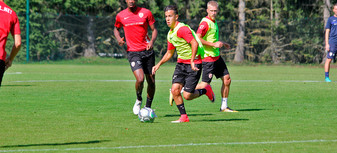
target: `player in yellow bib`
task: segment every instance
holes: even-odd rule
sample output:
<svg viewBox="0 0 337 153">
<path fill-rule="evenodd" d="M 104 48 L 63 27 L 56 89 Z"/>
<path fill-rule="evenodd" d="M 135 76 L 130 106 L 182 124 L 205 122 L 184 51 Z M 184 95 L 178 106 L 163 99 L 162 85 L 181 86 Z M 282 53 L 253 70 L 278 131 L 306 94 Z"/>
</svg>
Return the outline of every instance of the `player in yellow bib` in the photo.
<svg viewBox="0 0 337 153">
<path fill-rule="evenodd" d="M 168 61 L 174 54 L 175 50 L 177 51 L 178 58 L 175 70 L 172 79 L 172 85 L 171 90 L 173 97 L 181 116 L 178 120 L 171 122 L 174 123 L 189 122 L 189 119 L 186 113 L 183 98 L 184 97 L 187 100 L 191 100 L 201 96 L 201 95 L 206 94 L 208 98 L 212 101 L 214 101 L 214 94 L 210 85 L 204 87 L 199 89 L 195 89 L 201 76 L 202 62 L 204 51 L 202 44 L 198 38 L 190 28 L 188 25 L 179 22 L 178 19 L 177 7 L 172 5 L 165 7 L 165 16 L 166 22 L 170 29 L 167 36 L 168 46 L 167 51 L 159 63 L 152 68 L 153 76 L 161 65 Z M 184 86 L 183 96 L 180 93 Z"/>
<path fill-rule="evenodd" d="M 225 43 L 226 42 L 219 41 L 219 30 L 217 25 L 216 18 L 218 11 L 218 3 L 215 1 L 209 1 L 207 4 L 207 11 L 208 15 L 201 20 L 197 33 L 197 35 L 204 46 L 205 50 L 205 57 L 202 61 L 203 70 L 202 79 L 202 83 L 198 84 L 197 89 L 201 89 L 210 84 L 214 74 L 217 78 L 221 78 L 222 82 L 221 94 L 222 98 L 221 106 L 220 111 L 223 112 L 238 112 L 233 110 L 228 107 L 227 102 L 231 81 L 231 79 L 226 65 L 223 59 L 221 58 L 219 48 L 223 47 L 230 48 L 229 44 Z"/>
</svg>

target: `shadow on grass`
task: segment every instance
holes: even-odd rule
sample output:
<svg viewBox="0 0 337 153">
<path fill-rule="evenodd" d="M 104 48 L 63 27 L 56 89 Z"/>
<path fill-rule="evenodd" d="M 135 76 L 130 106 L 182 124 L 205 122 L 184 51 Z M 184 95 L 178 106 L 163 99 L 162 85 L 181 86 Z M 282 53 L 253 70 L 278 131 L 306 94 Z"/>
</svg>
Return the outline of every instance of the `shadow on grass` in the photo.
<svg viewBox="0 0 337 153">
<path fill-rule="evenodd" d="M 205 119 L 196 121 L 197 122 L 214 122 L 229 121 L 247 121 L 250 119 Z"/>
<path fill-rule="evenodd" d="M 214 114 L 188 114 L 188 116 L 209 116 Z M 180 117 L 180 114 L 168 114 L 163 117 Z"/>
<path fill-rule="evenodd" d="M 8 148 L 23 147 L 41 146 L 55 146 L 68 145 L 72 145 L 87 144 L 95 144 L 97 143 L 108 142 L 112 140 L 92 140 L 94 141 L 79 142 L 75 142 L 59 143 L 50 143 L 34 144 L 30 144 L 18 145 L 14 145 L 0 146 L 0 148 Z"/>
<path fill-rule="evenodd" d="M 243 111 L 258 111 L 267 110 L 265 109 L 239 109 L 236 111 L 240 111 L 238 112 Z"/>
<path fill-rule="evenodd" d="M 26 87 L 31 86 L 33 85 L 1 85 L 1 87 L 20 87 L 21 86 L 22 87 Z"/>
</svg>

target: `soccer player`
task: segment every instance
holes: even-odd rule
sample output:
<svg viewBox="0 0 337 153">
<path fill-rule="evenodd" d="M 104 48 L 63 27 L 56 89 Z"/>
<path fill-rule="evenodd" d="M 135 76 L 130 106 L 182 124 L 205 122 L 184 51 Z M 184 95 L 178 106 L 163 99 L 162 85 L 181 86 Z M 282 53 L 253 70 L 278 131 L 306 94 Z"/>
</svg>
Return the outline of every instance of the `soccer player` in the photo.
<svg viewBox="0 0 337 153">
<path fill-rule="evenodd" d="M 226 43 L 219 40 L 219 31 L 216 19 L 218 11 L 218 3 L 215 1 L 209 1 L 207 4 L 207 11 L 208 15 L 201 20 L 199 27 L 197 31 L 197 35 L 204 46 L 205 50 L 205 57 L 202 61 L 202 68 L 203 72 L 202 77 L 202 82 L 198 84 L 197 89 L 203 88 L 210 84 L 214 74 L 217 78 L 221 78 L 222 82 L 222 86 L 221 91 L 222 101 L 220 111 L 223 112 L 238 112 L 233 110 L 228 107 L 227 102 L 231 81 L 231 79 L 226 65 L 223 59 L 221 58 L 219 48 L 223 47 L 230 48 L 230 45 Z"/>
<path fill-rule="evenodd" d="M 200 78 L 202 65 L 203 49 L 201 42 L 198 43 L 199 39 L 195 35 L 193 30 L 187 25 L 178 21 L 178 17 L 177 6 L 170 5 L 165 8 L 165 17 L 167 25 L 170 29 L 167 36 L 168 44 L 167 52 L 160 61 L 160 62 L 153 67 L 152 71 L 153 75 L 159 68 L 163 64 L 169 60 L 174 54 L 175 50 L 177 51 L 178 58 L 175 70 L 172 79 L 172 85 L 171 90 L 173 97 L 181 116 L 178 120 L 171 122 L 174 123 L 189 122 L 189 119 L 186 113 L 183 100 L 181 93 L 180 92 L 184 86 L 183 97 L 187 100 L 191 100 L 201 96 L 201 95 L 206 94 L 211 101 L 214 101 L 214 94 L 212 90 L 210 85 L 209 85 L 202 89 L 194 90 Z"/>
<path fill-rule="evenodd" d="M 330 17 L 329 18 L 326 25 L 325 30 L 326 28 L 325 35 L 325 48 L 327 52 L 327 58 L 326 60 L 324 70 L 325 68 L 325 81 L 327 82 L 331 82 L 330 77 L 329 79 L 330 64 L 333 58 L 334 59 L 335 59 L 337 50 L 337 5 L 336 3 L 333 7 L 333 9 L 334 15 Z"/>
<path fill-rule="evenodd" d="M 20 27 L 18 18 L 15 12 L 8 6 L 4 3 L 4 0 L 0 0 L 0 86 L 2 85 L 1 84 L 4 72 L 11 66 L 14 59 L 21 47 L 21 44 Z M 10 32 L 14 39 L 14 44 L 11 51 L 10 55 L 6 58 L 7 52 L 6 54 L 5 48 L 9 32 Z"/>
<path fill-rule="evenodd" d="M 142 103 L 142 95 L 144 80 L 144 74 L 148 84 L 147 93 L 147 99 L 145 107 L 151 107 L 155 92 L 155 75 L 152 74 L 152 68 L 155 63 L 155 55 L 153 49 L 153 45 L 157 37 L 157 30 L 154 24 L 155 20 L 151 12 L 147 9 L 137 6 L 137 0 L 126 0 L 127 8 L 123 10 L 117 14 L 116 19 L 114 30 L 114 34 L 117 40 L 119 45 L 122 46 L 127 42 L 127 53 L 129 62 L 134 75 L 136 79 L 135 87 L 136 91 L 137 98 L 133 108 L 133 112 L 136 116 L 138 114 Z M 152 31 L 152 36 L 150 41 L 148 35 L 148 25 Z M 120 32 L 121 26 L 124 29 L 125 37 L 121 37 Z"/>
</svg>

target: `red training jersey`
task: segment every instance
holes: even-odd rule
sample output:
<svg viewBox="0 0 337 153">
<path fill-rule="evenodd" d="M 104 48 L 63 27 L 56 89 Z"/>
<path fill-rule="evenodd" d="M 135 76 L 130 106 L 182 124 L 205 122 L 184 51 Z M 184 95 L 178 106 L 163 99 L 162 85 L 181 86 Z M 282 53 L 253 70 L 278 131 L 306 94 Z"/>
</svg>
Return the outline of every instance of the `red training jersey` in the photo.
<svg viewBox="0 0 337 153">
<path fill-rule="evenodd" d="M 155 20 L 150 10 L 144 8 L 138 7 L 137 8 L 136 12 L 132 12 L 127 9 L 123 10 L 117 14 L 116 18 L 115 27 L 119 28 L 123 27 L 127 45 L 127 51 L 130 51 L 137 52 L 146 50 L 146 47 L 150 40 L 147 34 L 148 30 L 148 25 L 151 25 L 155 23 Z"/>
<path fill-rule="evenodd" d="M 0 60 L 4 60 L 5 62 L 6 57 L 6 53 L 5 48 L 9 32 L 13 35 L 20 34 L 20 27 L 18 18 L 15 12 L 8 6 L 3 2 L 0 2 Z"/>
</svg>

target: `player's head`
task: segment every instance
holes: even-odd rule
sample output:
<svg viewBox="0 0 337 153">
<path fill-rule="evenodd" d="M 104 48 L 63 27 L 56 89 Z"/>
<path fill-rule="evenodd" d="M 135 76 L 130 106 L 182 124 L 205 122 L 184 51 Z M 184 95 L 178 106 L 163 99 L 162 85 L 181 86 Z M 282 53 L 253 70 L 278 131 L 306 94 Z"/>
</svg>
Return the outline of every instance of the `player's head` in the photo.
<svg viewBox="0 0 337 153">
<path fill-rule="evenodd" d="M 207 4 L 207 9 L 208 17 L 209 17 L 214 20 L 216 18 L 218 11 L 218 3 L 215 1 L 209 1 Z"/>
<path fill-rule="evenodd" d="M 168 5 L 170 6 L 166 6 L 164 10 L 165 14 L 165 19 L 168 26 L 169 27 L 172 29 L 175 27 L 176 22 L 178 19 L 178 11 L 176 6 L 174 5 Z"/>
<path fill-rule="evenodd" d="M 337 3 L 333 5 L 333 10 L 335 17 L 337 15 Z"/>
<path fill-rule="evenodd" d="M 132 8 L 136 7 L 137 3 L 138 0 L 125 0 L 126 3 L 128 8 Z"/>
</svg>

